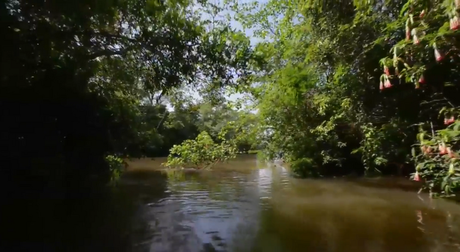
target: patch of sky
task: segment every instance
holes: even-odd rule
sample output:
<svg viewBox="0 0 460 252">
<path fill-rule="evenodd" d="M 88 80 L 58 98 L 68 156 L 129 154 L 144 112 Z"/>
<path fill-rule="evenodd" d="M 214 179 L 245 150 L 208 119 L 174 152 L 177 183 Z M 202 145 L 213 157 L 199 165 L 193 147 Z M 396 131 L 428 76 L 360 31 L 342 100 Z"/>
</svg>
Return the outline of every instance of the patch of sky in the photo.
<svg viewBox="0 0 460 252">
<path fill-rule="evenodd" d="M 229 24 L 231 28 L 237 31 L 243 31 L 250 39 L 251 47 L 256 45 L 264 39 L 254 36 L 254 30 L 250 28 L 246 29 L 243 26 L 235 17 L 236 13 L 234 11 L 226 9 L 215 14 L 214 16 L 204 11 L 201 11 L 201 5 L 196 2 L 192 8 L 192 11 L 199 11 L 201 15 L 201 19 L 205 21 L 222 21 L 229 18 Z M 246 107 L 252 103 L 248 98 L 249 94 L 236 93 L 226 92 L 225 97 L 227 101 L 234 103 L 240 101 L 242 104 L 242 108 Z M 196 101 L 201 101 L 202 97 L 197 91 L 191 88 L 188 88 L 184 91 L 187 93 Z M 224 3 L 220 1 L 211 1 L 212 4 L 218 7 L 223 7 Z M 245 1 L 238 1 L 238 4 L 250 3 L 251 1 L 243 0 Z M 263 0 L 258 3 L 263 4 L 268 0 Z M 172 107 L 168 105 L 168 109 L 172 109 Z M 210 26 L 212 26 L 212 22 L 211 22 Z"/>
</svg>

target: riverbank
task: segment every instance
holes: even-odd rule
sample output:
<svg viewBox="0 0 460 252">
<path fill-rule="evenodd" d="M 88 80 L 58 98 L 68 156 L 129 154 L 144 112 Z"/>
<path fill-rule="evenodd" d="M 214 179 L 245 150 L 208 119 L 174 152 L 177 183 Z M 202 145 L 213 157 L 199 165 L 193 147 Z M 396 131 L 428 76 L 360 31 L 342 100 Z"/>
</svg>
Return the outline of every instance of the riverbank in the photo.
<svg viewBox="0 0 460 252">
<path fill-rule="evenodd" d="M 391 188 L 406 191 L 410 191 L 415 192 L 419 190 L 422 183 L 413 181 L 406 177 L 392 176 L 385 176 L 371 177 L 357 176 L 349 175 L 351 176 L 318 178 L 315 180 L 331 180 L 353 182 L 367 187 L 382 188 Z M 291 171 L 288 164 L 280 160 L 273 162 L 267 163 L 257 160 L 256 156 L 252 154 L 239 154 L 237 159 L 224 163 L 217 164 L 213 169 L 207 171 L 195 169 L 186 169 L 180 170 L 187 173 L 202 172 L 211 172 L 216 170 L 229 172 L 234 171 L 247 172 L 255 168 L 262 169 L 268 166 L 279 167 L 286 170 L 289 174 Z M 128 163 L 127 172 L 159 171 L 168 172 L 167 168 L 161 165 L 163 163 L 168 159 L 165 157 L 158 157 L 156 158 L 150 158 L 130 159 L 124 160 Z M 251 162 L 257 165 L 254 167 L 243 166 L 240 164 Z"/>
<path fill-rule="evenodd" d="M 152 170 L 164 171 L 168 169 L 160 164 L 167 162 L 167 157 L 160 157 L 150 158 L 146 157 L 146 158 L 125 159 L 126 164 L 127 162 L 127 167 L 126 171 Z M 228 169 L 228 168 L 241 170 L 241 168 L 237 165 L 229 165 L 229 162 L 232 162 L 232 164 L 237 164 L 241 162 L 245 162 L 247 160 L 257 163 L 259 162 L 255 154 L 238 154 L 236 159 L 232 160 L 228 162 L 220 163 L 216 164 L 211 170 L 216 169 Z M 197 169 L 185 169 L 188 170 L 199 170 Z"/>
</svg>

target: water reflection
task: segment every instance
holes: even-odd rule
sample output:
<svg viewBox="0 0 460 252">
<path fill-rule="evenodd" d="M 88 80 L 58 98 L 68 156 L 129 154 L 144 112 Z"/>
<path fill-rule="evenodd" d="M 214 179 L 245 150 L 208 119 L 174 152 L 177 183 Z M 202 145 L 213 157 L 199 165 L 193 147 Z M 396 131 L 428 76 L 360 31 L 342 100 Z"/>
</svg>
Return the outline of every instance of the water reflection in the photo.
<svg viewBox="0 0 460 252">
<path fill-rule="evenodd" d="M 256 160 L 254 156 L 247 156 L 208 172 L 202 171 L 187 171 L 176 173 L 165 173 L 158 169 L 163 160 L 141 160 L 133 162 L 117 190 L 88 199 L 65 201 L 31 203 L 24 207 L 36 228 L 31 230 L 32 222 L 19 219 L 10 220 L 18 230 L 8 230 L 19 234 L 18 239 L 9 241 L 22 247 L 19 251 L 43 250 L 48 251 L 112 251 L 159 252 L 232 251 L 250 252 L 307 251 L 348 252 L 440 251 L 447 252 L 460 250 L 460 206 L 451 202 L 431 199 L 426 195 L 416 193 L 416 185 L 404 179 L 387 178 L 346 180 L 342 179 L 306 180 L 292 178 L 281 164 L 265 164 Z M 8 248 L 0 247 L 0 251 L 14 251 Z"/>
<path fill-rule="evenodd" d="M 289 177 L 287 170 L 279 164 L 261 166 L 261 163 L 251 159 L 245 159 L 225 166 L 212 172 L 186 172 L 178 176 L 170 176 L 167 186 L 168 196 L 160 200 L 146 205 L 142 220 L 147 223 L 154 217 L 155 225 L 152 229 L 154 239 L 137 245 L 143 248 L 138 251 L 374 251 L 457 251 L 459 233 L 458 226 L 459 206 L 450 202 L 430 200 L 426 195 L 419 195 L 408 189 L 412 186 L 403 181 L 369 180 L 346 181 L 342 180 L 302 180 Z"/>
<path fill-rule="evenodd" d="M 231 250 L 232 244 L 228 244 L 241 229 L 245 228 L 247 234 L 255 234 L 258 226 L 258 215 L 260 211 L 257 203 L 260 197 L 257 188 L 259 179 L 257 171 L 242 174 L 238 171 L 225 169 L 220 172 L 210 172 L 188 171 L 184 172 L 180 175 L 176 173 L 169 173 L 169 177 L 167 189 L 171 194 L 161 200 L 147 204 L 144 208 L 144 213 L 140 219 L 146 221 L 154 215 L 156 222 L 152 230 L 154 238 L 149 241 L 136 244 L 140 251 L 224 251 Z M 246 226 L 253 227 L 251 231 L 247 230 Z M 246 234 L 245 238 L 252 240 Z"/>
<path fill-rule="evenodd" d="M 167 177 L 162 174 L 142 171 L 134 171 L 126 174 L 122 187 L 111 190 L 94 192 L 90 195 L 85 194 L 66 198 L 22 198 L 13 200 L 7 204 L 2 201 L 1 216 L 0 251 L 37 251 L 58 252 L 67 251 L 71 252 L 100 251 L 122 252 L 131 251 L 132 245 L 145 236 L 148 223 L 144 222 L 135 222 L 135 217 L 140 214 L 138 206 L 167 197 L 166 188 Z"/>
</svg>

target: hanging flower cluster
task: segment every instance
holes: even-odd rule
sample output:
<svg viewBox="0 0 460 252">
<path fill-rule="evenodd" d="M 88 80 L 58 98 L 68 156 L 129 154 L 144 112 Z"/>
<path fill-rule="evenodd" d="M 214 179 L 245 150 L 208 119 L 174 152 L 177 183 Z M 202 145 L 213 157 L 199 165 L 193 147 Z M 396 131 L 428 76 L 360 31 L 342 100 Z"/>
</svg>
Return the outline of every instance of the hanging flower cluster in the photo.
<svg viewBox="0 0 460 252">
<path fill-rule="evenodd" d="M 389 71 L 384 70 L 385 74 L 381 76 L 380 80 L 380 84 L 379 89 L 382 90 L 386 89 L 387 88 L 391 88 L 392 86 L 392 85 L 389 79 Z M 384 68 L 388 69 L 389 68 L 385 66 Z"/>
<path fill-rule="evenodd" d="M 456 152 L 452 151 L 452 148 L 446 145 L 444 141 L 441 141 L 438 145 L 438 146 L 439 155 L 445 155 L 447 154 L 450 158 L 454 158 L 455 157 L 455 153 Z M 427 155 L 436 155 L 435 151 L 434 153 L 432 147 L 427 145 L 423 145 L 420 147 L 422 154 Z"/>
<path fill-rule="evenodd" d="M 428 9 L 424 9 L 416 16 L 417 20 L 414 21 L 414 8 L 411 8 L 405 24 L 405 36 L 406 44 L 402 45 L 398 44 L 393 49 L 393 66 L 395 69 L 395 76 L 401 78 L 398 66 L 400 61 L 406 69 L 403 73 L 411 74 L 410 82 L 414 83 L 416 90 L 422 86 L 427 84 L 426 73 L 425 69 L 422 73 L 418 67 L 425 68 L 432 64 L 421 66 L 417 65 L 418 61 L 414 59 L 414 53 L 424 49 L 419 45 L 425 46 L 424 36 L 426 27 L 430 27 L 425 20 L 430 13 Z M 413 176 L 413 181 L 421 181 L 421 177 L 424 176 L 432 187 L 434 179 L 430 176 L 434 174 L 430 169 L 437 167 L 445 167 L 444 174 L 445 180 L 452 176 L 457 176 L 460 156 L 456 153 L 456 144 L 460 142 L 458 138 L 452 139 L 446 135 L 448 130 L 440 130 L 435 133 L 432 125 L 433 135 L 433 140 L 428 142 L 420 140 L 422 144 L 420 147 L 421 155 L 416 157 L 424 160 L 428 159 L 434 161 L 427 166 L 426 162 L 416 161 L 417 165 L 416 170 Z M 446 60 L 448 52 L 444 50 L 447 37 L 429 37 L 433 38 L 437 41 L 432 44 L 432 52 L 436 63 L 441 64 Z M 449 27 L 451 31 L 455 31 L 460 30 L 460 0 L 451 1 L 454 5 L 448 19 L 450 25 Z M 444 116 L 444 125 L 448 126 L 455 123 L 457 118 L 449 112 Z M 381 78 L 381 89 L 386 89 L 385 83 L 390 76 L 388 73 L 389 69 L 384 67 L 384 74 Z M 405 52 L 405 58 L 399 58 L 401 51 Z M 447 194 L 449 189 L 445 189 L 443 184 L 442 188 Z M 428 83 L 432 80 L 428 78 Z M 409 43 L 413 44 L 412 48 Z"/>
<path fill-rule="evenodd" d="M 415 46 L 421 43 L 421 40 L 426 33 L 415 26 L 414 18 L 413 14 L 409 14 L 405 26 L 405 35 L 406 41 L 412 41 Z M 458 30 L 460 27 L 460 19 L 457 12 L 460 8 L 460 0 L 455 0 L 455 10 L 450 19 L 450 30 Z M 384 89 L 392 86 L 389 80 L 390 76 L 390 70 L 388 66 L 384 65 L 384 73 L 387 77 L 380 80 L 380 90 L 384 90 Z M 393 66 L 395 70 L 395 76 L 400 77 L 399 60 L 398 55 L 399 51 L 397 45 L 393 49 Z M 434 55 L 436 62 L 441 62 L 445 59 L 445 55 L 438 47 L 436 43 L 432 43 Z M 421 84 L 425 84 L 425 79 L 423 73 L 416 82 L 415 80 L 415 88 L 418 89 L 421 87 Z M 427 10 L 423 9 L 419 15 L 420 21 L 427 15 Z M 406 67 L 408 65 L 405 63 Z"/>
<path fill-rule="evenodd" d="M 455 172 L 453 163 L 456 161 L 457 155 L 452 149 L 451 147 L 446 145 L 445 141 L 441 141 L 438 145 L 438 153 L 434 152 L 432 147 L 427 145 L 423 145 L 420 147 L 421 149 L 422 154 L 430 156 L 431 155 L 440 155 L 442 156 L 447 155 L 448 158 L 450 158 L 449 174 L 454 174 Z M 419 166 L 416 167 L 416 171 L 413 178 L 414 181 L 420 181 L 420 176 L 419 172 L 421 168 L 420 164 Z"/>
</svg>

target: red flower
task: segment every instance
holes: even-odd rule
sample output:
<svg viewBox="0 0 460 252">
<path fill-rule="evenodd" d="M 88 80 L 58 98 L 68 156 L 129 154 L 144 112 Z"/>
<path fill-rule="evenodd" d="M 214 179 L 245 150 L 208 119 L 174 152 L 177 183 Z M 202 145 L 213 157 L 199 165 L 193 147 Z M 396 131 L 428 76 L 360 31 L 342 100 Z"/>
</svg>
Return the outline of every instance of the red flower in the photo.
<svg viewBox="0 0 460 252">
<path fill-rule="evenodd" d="M 423 75 L 422 75 L 419 80 L 418 82 L 421 84 L 425 84 L 425 80 Z"/>
<path fill-rule="evenodd" d="M 409 41 L 411 36 L 411 31 L 410 26 L 411 20 L 409 17 L 406 21 L 406 40 Z"/>
<path fill-rule="evenodd" d="M 444 143 L 440 144 L 439 145 L 439 153 L 440 155 L 444 155 L 447 154 L 447 149 Z"/>
<path fill-rule="evenodd" d="M 431 147 L 429 146 L 422 146 L 421 149 L 424 154 L 428 154 L 431 153 Z"/>
<path fill-rule="evenodd" d="M 384 66 L 384 72 L 388 77 L 390 75 L 389 68 L 386 66 Z"/>
<path fill-rule="evenodd" d="M 417 170 L 414 176 L 414 179 L 412 180 L 416 181 L 420 181 L 420 177 L 418 173 L 418 172 Z"/>
<path fill-rule="evenodd" d="M 391 88 L 392 86 L 391 81 L 390 83 L 389 79 L 387 79 L 384 84 L 384 87 L 387 88 Z"/>
<path fill-rule="evenodd" d="M 452 30 L 456 30 L 460 27 L 460 23 L 457 16 L 456 16 L 450 19 L 450 29 Z"/>
<path fill-rule="evenodd" d="M 443 60 L 444 56 L 435 48 L 434 50 L 434 54 L 437 62 L 439 62 Z"/>
<path fill-rule="evenodd" d="M 420 13 L 419 17 L 422 18 L 423 18 L 425 14 L 425 10 L 424 10 Z M 459 0 L 457 0 L 457 1 L 458 1 Z"/>
<path fill-rule="evenodd" d="M 449 125 L 455 122 L 455 118 L 453 116 L 449 118 L 445 118 L 444 120 L 444 124 L 446 125 Z"/>
</svg>

